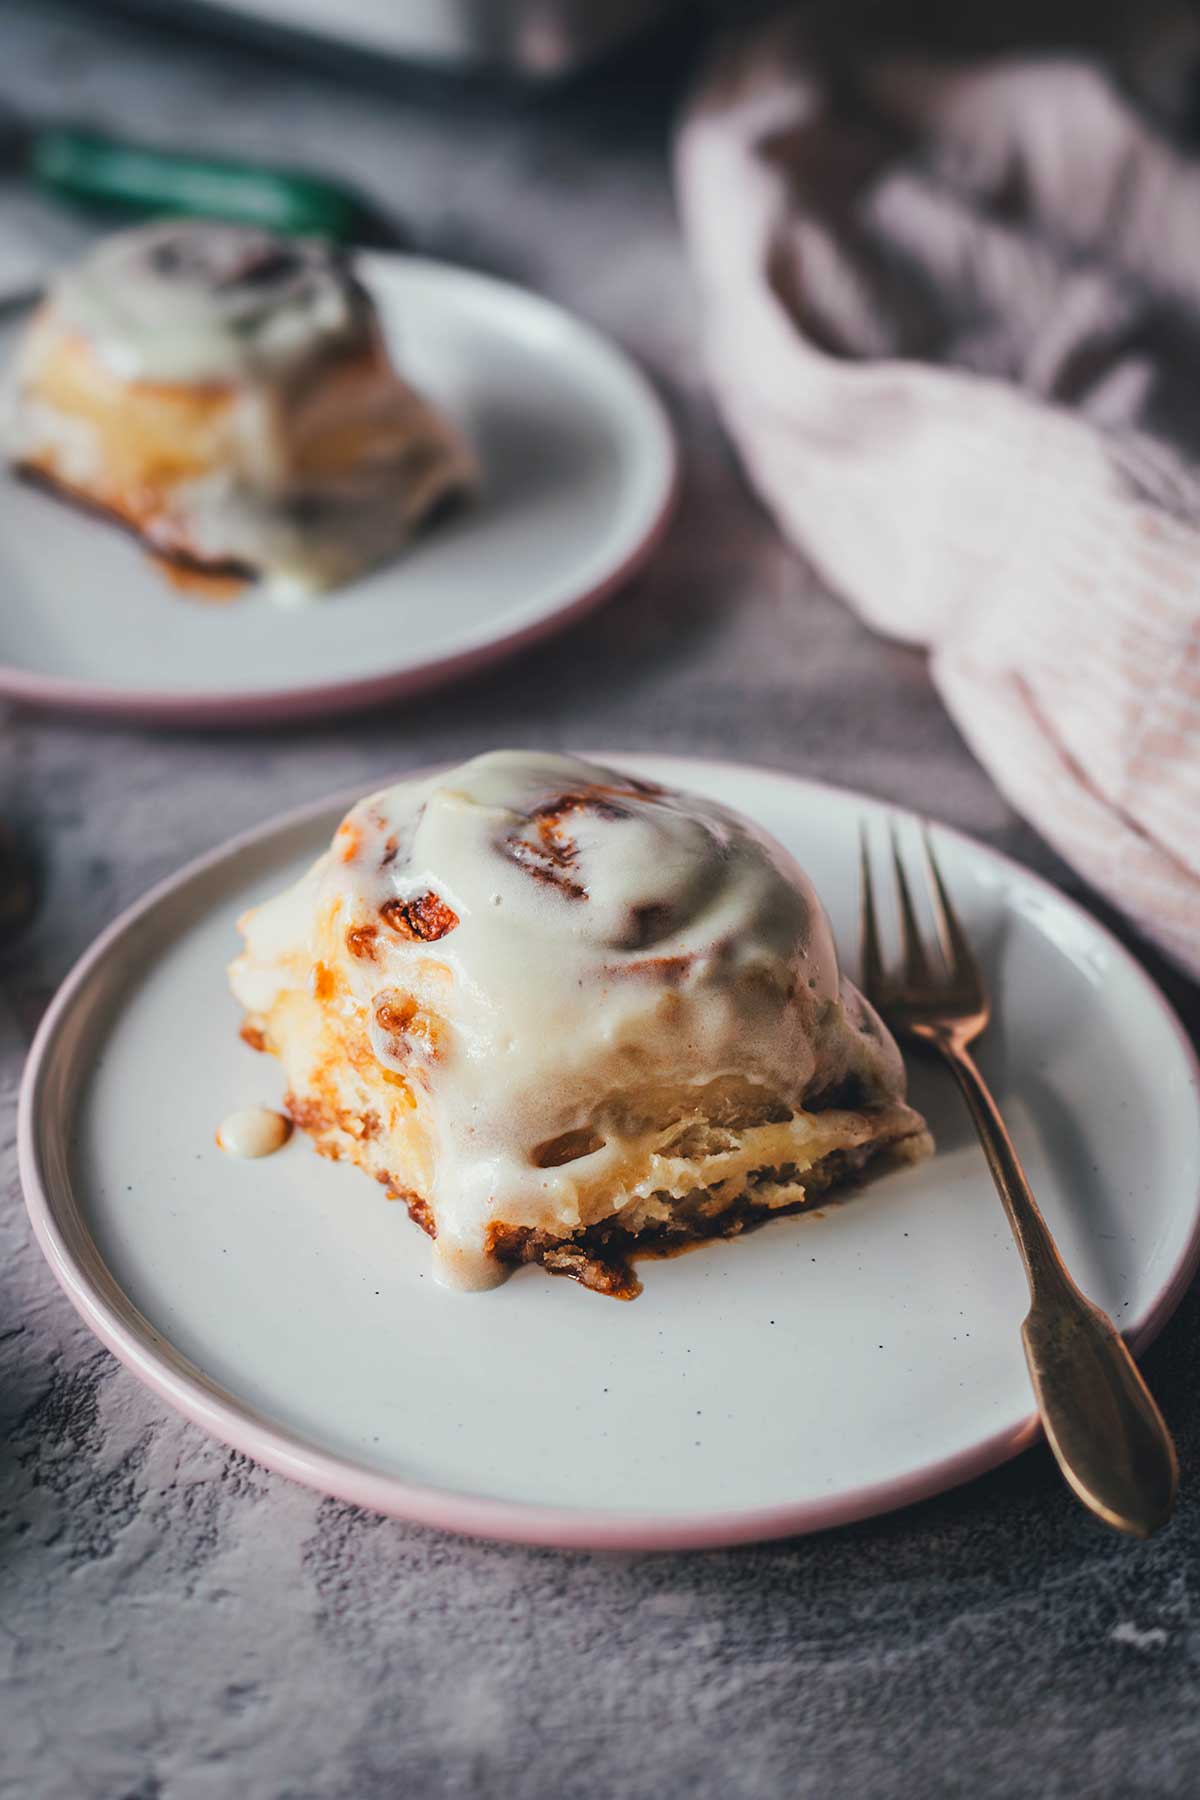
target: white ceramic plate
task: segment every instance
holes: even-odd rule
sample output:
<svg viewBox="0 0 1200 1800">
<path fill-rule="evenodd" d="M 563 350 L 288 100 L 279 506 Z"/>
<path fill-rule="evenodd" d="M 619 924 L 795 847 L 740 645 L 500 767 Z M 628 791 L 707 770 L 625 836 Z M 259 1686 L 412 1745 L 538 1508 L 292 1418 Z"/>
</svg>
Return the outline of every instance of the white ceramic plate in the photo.
<svg viewBox="0 0 1200 1800">
<path fill-rule="evenodd" d="M 262 1163 L 231 1163 L 213 1145 L 214 1128 L 234 1106 L 279 1099 L 278 1065 L 242 1046 L 224 978 L 238 912 L 289 882 L 326 842 L 344 806 L 330 803 L 268 826 L 185 870 L 117 922 L 75 969 L 48 1014 L 30 1060 L 22 1098 L 21 1161 L 33 1223 L 56 1274 L 92 1328 L 142 1379 L 216 1435 L 285 1473 L 369 1507 L 475 1533 L 564 1545 L 671 1547 L 724 1543 L 822 1527 L 926 1496 L 1003 1460 L 1035 1437 L 1018 1329 L 1026 1305 L 1022 1274 L 978 1147 L 941 1072 L 915 1064 L 913 1087 L 939 1138 L 933 1162 L 887 1176 L 847 1200 L 673 1260 L 643 1263 L 644 1295 L 624 1305 L 529 1268 L 489 1295 L 450 1295 L 431 1281 L 427 1239 L 363 1174 L 318 1159 L 302 1136 Z M 980 844 L 939 833 L 947 876 L 992 974 L 1000 1020 L 981 1052 L 1048 1218 L 1079 1281 L 1143 1345 L 1179 1299 L 1200 1251 L 1200 1090 L 1196 1063 L 1171 1010 L 1134 961 L 1096 922 L 1050 887 Z M 808 866 L 846 942 L 856 903 L 856 830 L 864 816 L 881 836 L 888 809 L 865 798 L 756 769 L 659 757 L 623 757 L 634 772 L 708 792 L 761 820 Z"/>
<path fill-rule="evenodd" d="M 496 279 L 414 258 L 371 255 L 360 263 L 402 368 L 464 426 L 483 462 L 481 496 L 439 522 L 395 560 L 337 593 L 299 609 L 283 609 L 253 590 L 226 606 L 177 595 L 131 538 L 0 472 L 0 694 L 48 704 L 162 720 L 215 724 L 308 715 L 377 701 L 475 670 L 555 629 L 611 592 L 643 562 L 666 524 L 675 487 L 676 457 L 670 425 L 649 384 L 613 345 L 551 303 Z M 0 329 L 0 366 L 11 362 L 19 322 Z"/>
</svg>

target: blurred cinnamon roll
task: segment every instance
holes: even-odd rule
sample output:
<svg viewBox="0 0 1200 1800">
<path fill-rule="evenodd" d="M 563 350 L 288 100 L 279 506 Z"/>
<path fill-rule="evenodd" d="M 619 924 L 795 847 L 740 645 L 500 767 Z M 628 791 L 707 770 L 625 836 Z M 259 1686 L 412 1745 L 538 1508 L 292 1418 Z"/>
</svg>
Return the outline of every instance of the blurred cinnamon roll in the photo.
<svg viewBox="0 0 1200 1800">
<path fill-rule="evenodd" d="M 132 527 L 167 568 L 222 586 L 258 579 L 277 598 L 290 599 L 329 589 L 394 553 L 440 502 L 473 483 L 475 462 L 457 430 L 393 369 L 371 300 L 340 253 L 321 244 L 206 221 L 173 221 L 113 235 L 58 280 L 28 329 L 16 371 L 8 449 L 18 469 Z"/>
<path fill-rule="evenodd" d="M 435 1240 L 435 1270 L 452 1286 L 487 1287 L 513 1264 L 531 1260 L 611 1294 L 636 1293 L 629 1252 L 735 1232 L 759 1217 L 800 1207 L 882 1154 L 916 1158 L 930 1145 L 923 1121 L 906 1103 L 903 1062 L 886 1028 L 839 972 L 830 927 L 810 883 L 782 848 L 725 807 L 568 757 L 510 752 L 485 755 L 447 774 L 400 784 L 363 801 L 347 815 L 328 850 L 296 887 L 242 918 L 245 947 L 230 969 L 248 1041 L 281 1057 L 289 1084 L 288 1109 L 324 1154 L 353 1161 L 384 1182 Z"/>
</svg>

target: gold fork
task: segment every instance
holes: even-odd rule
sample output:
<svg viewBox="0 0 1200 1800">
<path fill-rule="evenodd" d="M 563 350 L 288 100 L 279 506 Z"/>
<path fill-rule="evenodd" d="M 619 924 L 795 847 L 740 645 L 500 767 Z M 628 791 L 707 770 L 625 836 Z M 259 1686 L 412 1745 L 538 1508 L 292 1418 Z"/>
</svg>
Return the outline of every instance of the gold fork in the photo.
<svg viewBox="0 0 1200 1800">
<path fill-rule="evenodd" d="M 923 835 L 930 901 L 941 955 L 930 955 L 923 944 L 895 830 L 890 834 L 903 966 L 898 974 L 884 970 L 865 825 L 861 831 L 861 958 L 864 990 L 896 1034 L 934 1049 L 949 1066 L 964 1094 L 1025 1268 L 1031 1304 L 1021 1329 L 1027 1363 L 1041 1421 L 1058 1464 L 1077 1496 L 1109 1525 L 1145 1539 L 1169 1520 L 1176 1498 L 1179 1466 L 1170 1433 L 1113 1321 L 1083 1295 L 1069 1275 L 1032 1193 L 1000 1111 L 969 1050 L 989 1022 L 991 1007 L 985 980 L 945 886 L 927 828 Z"/>
</svg>

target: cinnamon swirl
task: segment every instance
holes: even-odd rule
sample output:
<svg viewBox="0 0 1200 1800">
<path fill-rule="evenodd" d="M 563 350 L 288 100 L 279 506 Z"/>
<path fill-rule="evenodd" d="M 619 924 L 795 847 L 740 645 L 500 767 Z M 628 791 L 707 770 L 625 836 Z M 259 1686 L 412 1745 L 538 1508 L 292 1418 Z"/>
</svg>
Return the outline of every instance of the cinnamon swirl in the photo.
<svg viewBox="0 0 1200 1800">
<path fill-rule="evenodd" d="M 174 221 L 131 230 L 107 239 L 57 281 L 31 324 L 18 358 L 8 448 L 17 469 L 133 528 L 164 566 L 226 586 L 258 579 L 273 596 L 285 600 L 327 590 L 395 552 L 440 501 L 472 483 L 475 463 L 460 435 L 393 369 L 370 297 L 340 253 L 319 243 L 206 221 Z"/>
<path fill-rule="evenodd" d="M 895 1043 L 862 997 L 840 976 L 830 927 L 811 885 L 783 848 L 723 806 L 569 757 L 501 751 L 444 774 L 397 785 L 360 802 L 341 823 L 330 848 L 296 887 L 243 917 L 244 948 L 230 970 L 248 1041 L 281 1057 L 289 1084 L 288 1109 L 324 1154 L 353 1161 L 386 1184 L 434 1239 L 435 1269 L 451 1286 L 490 1286 L 511 1264 L 533 1260 L 608 1293 L 636 1293 L 628 1253 L 739 1230 L 750 1220 L 799 1207 L 883 1153 L 913 1159 L 930 1146 L 923 1120 L 905 1102 L 905 1072 Z"/>
</svg>

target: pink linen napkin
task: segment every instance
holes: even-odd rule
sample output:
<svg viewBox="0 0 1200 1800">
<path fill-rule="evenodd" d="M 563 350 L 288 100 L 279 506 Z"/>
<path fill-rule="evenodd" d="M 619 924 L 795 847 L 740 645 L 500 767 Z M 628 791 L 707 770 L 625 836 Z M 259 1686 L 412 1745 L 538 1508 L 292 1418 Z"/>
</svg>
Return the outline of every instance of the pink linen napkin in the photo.
<svg viewBox="0 0 1200 1800">
<path fill-rule="evenodd" d="M 1029 56 L 951 62 L 866 52 L 860 43 L 819 44 L 803 25 L 776 26 L 724 56 L 684 122 L 676 155 L 681 214 L 700 289 L 710 379 L 751 478 L 787 535 L 878 631 L 929 646 L 934 679 L 959 728 L 1006 795 L 1075 866 L 1185 968 L 1200 976 L 1200 166 L 1171 148 L 1097 60 Z"/>
</svg>

